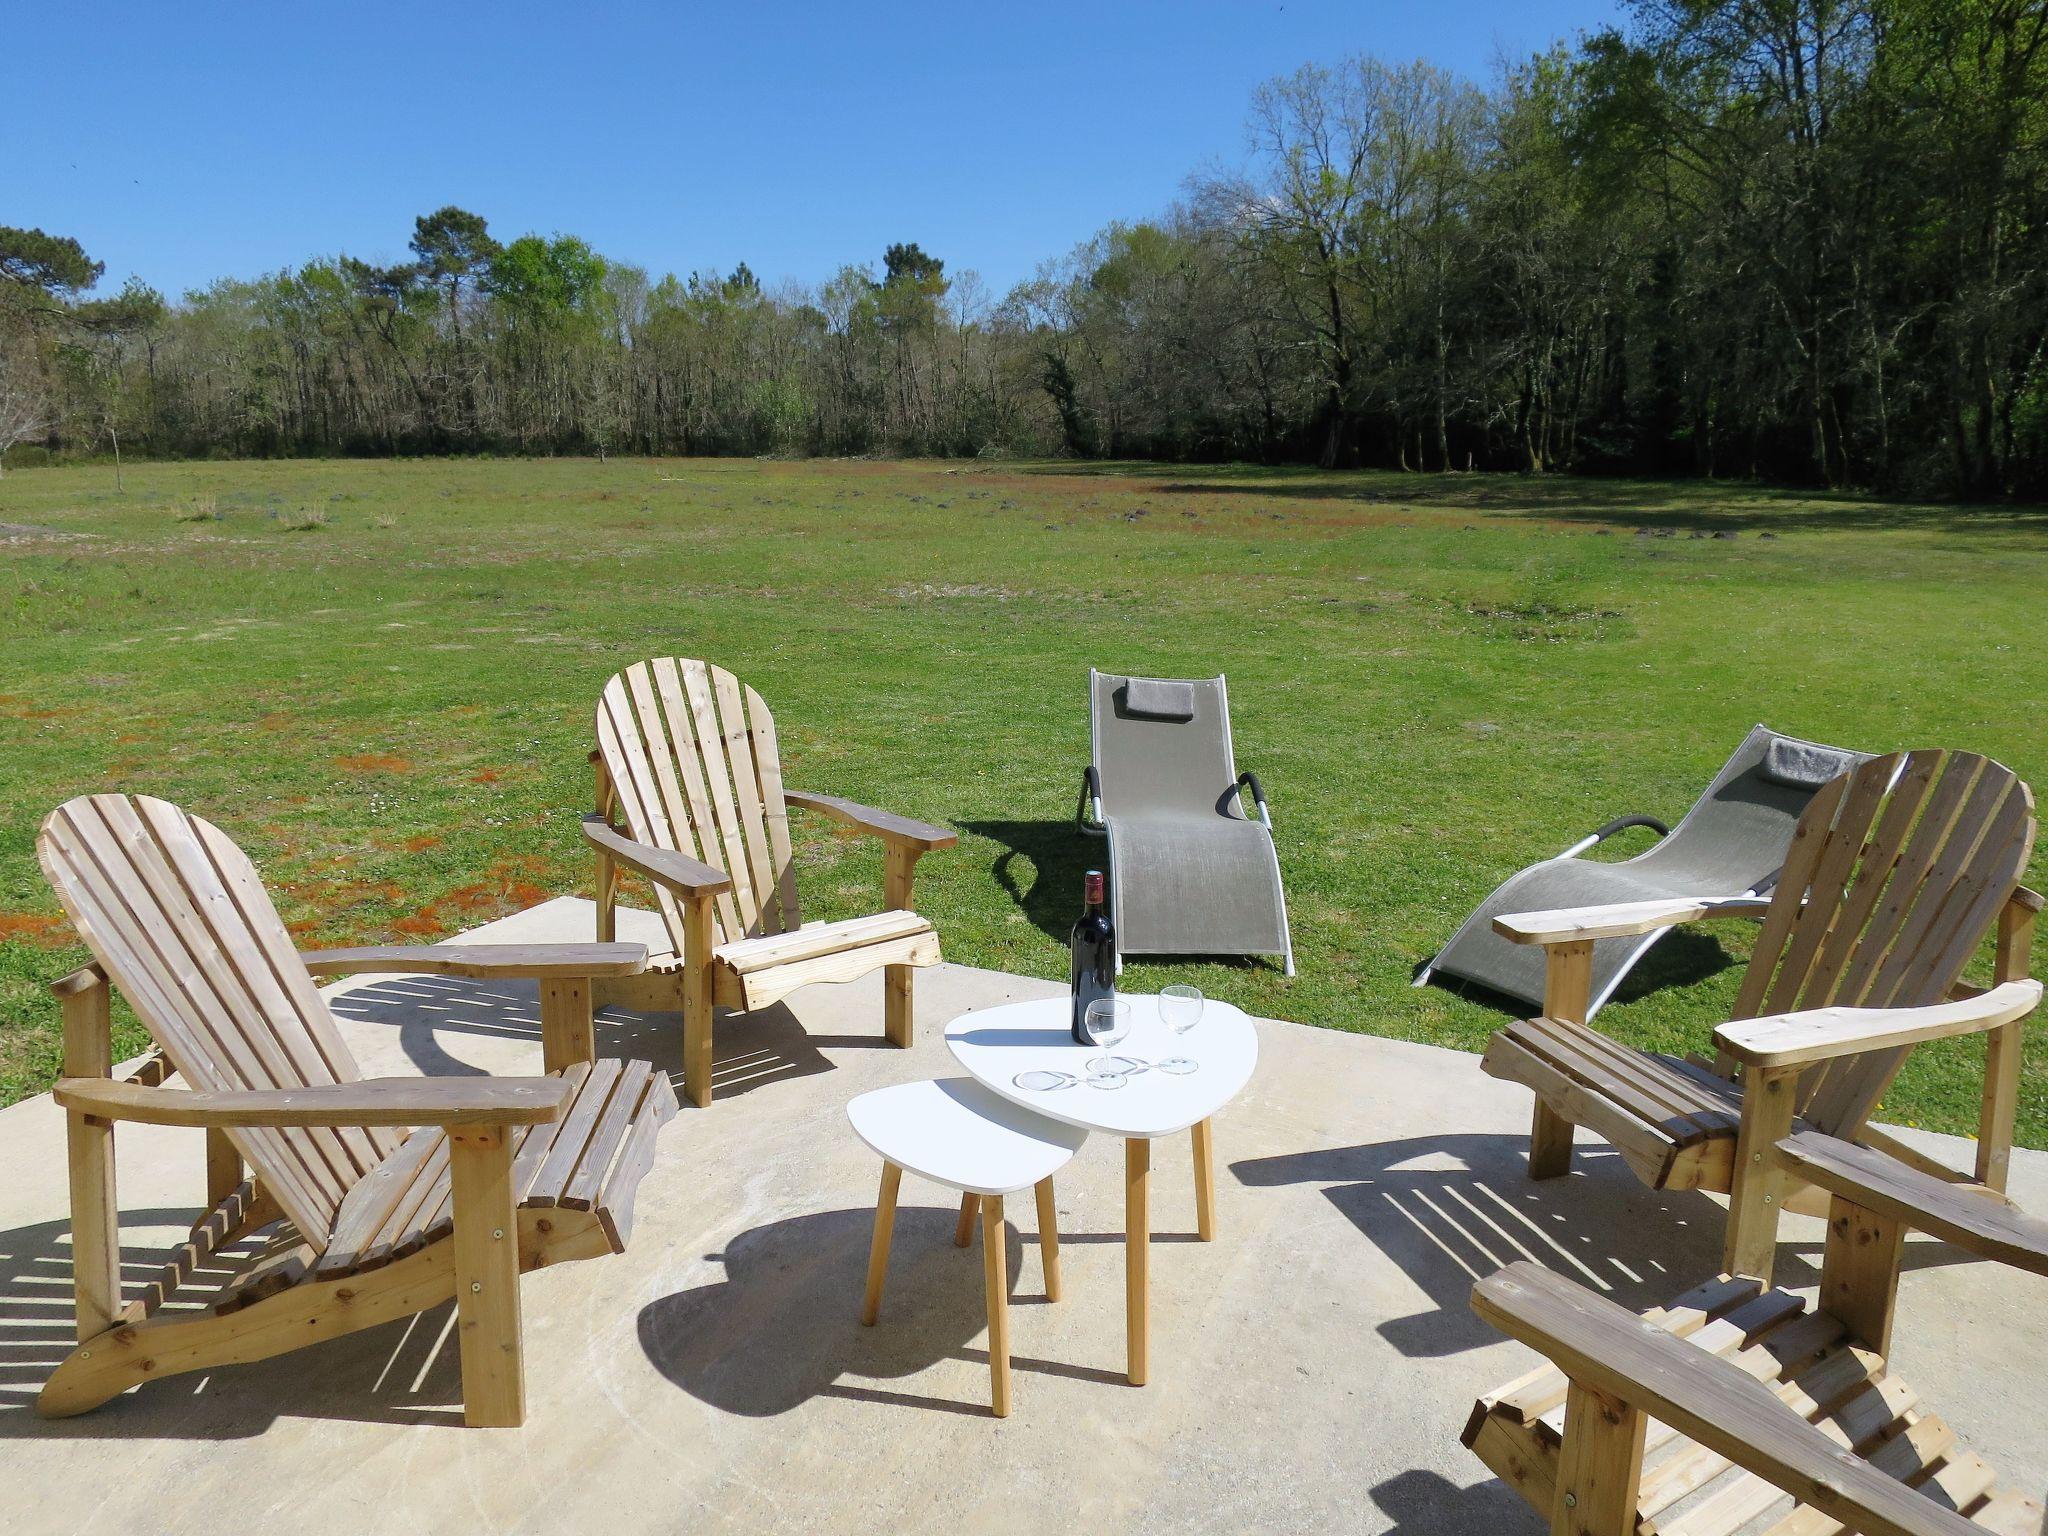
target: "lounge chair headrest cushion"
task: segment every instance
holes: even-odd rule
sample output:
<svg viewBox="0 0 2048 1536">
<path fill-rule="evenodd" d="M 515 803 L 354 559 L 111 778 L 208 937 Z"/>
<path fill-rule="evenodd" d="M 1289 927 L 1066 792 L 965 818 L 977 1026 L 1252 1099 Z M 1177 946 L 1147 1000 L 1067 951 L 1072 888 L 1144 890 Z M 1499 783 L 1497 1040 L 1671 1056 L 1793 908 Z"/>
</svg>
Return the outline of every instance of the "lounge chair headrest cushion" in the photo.
<svg viewBox="0 0 2048 1536">
<path fill-rule="evenodd" d="M 1862 754 L 1786 738 L 1778 738 L 1769 743 L 1759 770 L 1762 777 L 1783 786 L 1816 790 L 1830 781 L 1855 768 L 1866 759 Z"/>
<path fill-rule="evenodd" d="M 1191 682 L 1170 680 L 1131 678 L 1126 681 L 1123 691 L 1123 708 L 1127 715 L 1174 721 L 1188 721 L 1194 718 L 1194 691 Z"/>
</svg>

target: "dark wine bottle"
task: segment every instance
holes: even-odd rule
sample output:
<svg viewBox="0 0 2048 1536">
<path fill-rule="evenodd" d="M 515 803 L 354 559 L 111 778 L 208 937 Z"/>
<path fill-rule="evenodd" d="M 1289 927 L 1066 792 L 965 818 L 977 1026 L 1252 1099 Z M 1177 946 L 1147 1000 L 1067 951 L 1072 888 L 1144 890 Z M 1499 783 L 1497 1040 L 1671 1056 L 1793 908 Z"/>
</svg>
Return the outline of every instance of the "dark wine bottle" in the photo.
<svg viewBox="0 0 2048 1536">
<path fill-rule="evenodd" d="M 1115 928 L 1104 910 L 1104 877 L 1101 871 L 1087 871 L 1084 882 L 1084 912 L 1072 929 L 1070 941 L 1072 993 L 1071 1033 L 1078 1044 L 1095 1045 L 1086 1028 L 1086 1013 L 1090 1003 L 1115 996 L 1116 954 Z"/>
</svg>

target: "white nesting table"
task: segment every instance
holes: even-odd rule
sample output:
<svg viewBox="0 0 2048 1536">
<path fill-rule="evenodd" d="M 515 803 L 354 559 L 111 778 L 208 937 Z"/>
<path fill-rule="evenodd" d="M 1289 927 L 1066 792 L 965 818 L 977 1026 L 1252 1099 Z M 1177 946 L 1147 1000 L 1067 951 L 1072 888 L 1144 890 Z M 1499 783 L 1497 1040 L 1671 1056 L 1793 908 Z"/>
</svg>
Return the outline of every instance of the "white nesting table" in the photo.
<svg viewBox="0 0 2048 1536">
<path fill-rule="evenodd" d="M 1206 1241 L 1214 1236 L 1213 1151 L 1210 1118 L 1243 1088 L 1257 1063 L 1257 1038 L 1250 1018 L 1234 1006 L 1208 999 L 1200 1023 L 1186 1035 L 1176 1035 L 1160 1021 L 1155 997 L 1119 994 L 1133 1007 L 1132 1031 L 1114 1047 L 1082 1048 L 1069 1035 L 1070 1003 L 1066 997 L 1010 1004 L 964 1014 L 947 1027 L 946 1042 L 959 1063 L 978 1081 L 1004 1099 L 1069 1125 L 1126 1139 L 1127 1372 L 1132 1384 L 1143 1385 L 1148 1377 L 1149 1183 L 1152 1139 L 1192 1130 L 1199 1237 Z M 1015 1086 L 1016 1076 L 1042 1068 L 1084 1078 L 1086 1062 L 1104 1053 L 1151 1062 L 1176 1055 L 1197 1061 L 1199 1070 L 1183 1076 L 1149 1070 L 1131 1077 L 1121 1089 L 1099 1090 L 1082 1083 L 1039 1092 Z"/>
</svg>

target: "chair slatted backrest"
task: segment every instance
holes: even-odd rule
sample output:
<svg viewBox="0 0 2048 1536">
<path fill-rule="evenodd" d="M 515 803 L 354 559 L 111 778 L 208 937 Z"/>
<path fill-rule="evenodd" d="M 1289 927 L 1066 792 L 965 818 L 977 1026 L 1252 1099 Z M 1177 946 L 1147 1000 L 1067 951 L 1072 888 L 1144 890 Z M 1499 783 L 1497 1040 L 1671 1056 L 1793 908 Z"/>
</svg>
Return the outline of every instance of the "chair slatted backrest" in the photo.
<svg viewBox="0 0 2048 1536">
<path fill-rule="evenodd" d="M 632 665 L 606 683 L 596 713 L 596 732 L 602 761 L 629 835 L 641 842 L 697 859 L 729 875 L 733 887 L 714 902 L 716 943 L 789 931 L 800 926 L 780 759 L 772 716 L 758 694 L 726 670 L 695 659 L 658 658 Z M 683 953 L 684 935 L 676 899 L 659 887 L 656 893 L 676 953 Z"/>
<path fill-rule="evenodd" d="M 1945 1001 L 2023 876 L 2036 832 L 2031 793 L 2011 769 L 1976 754 L 1923 750 L 1882 755 L 1822 787 L 1800 819 L 1732 1016 L 1739 1019 L 1824 1007 L 1909 1008 Z M 1904 1047 L 1845 1058 L 1808 1073 L 1802 1083 L 1802 1112 L 1817 1129 L 1852 1136 L 1876 1105 L 1911 1049 Z"/>
<path fill-rule="evenodd" d="M 290 1088 L 358 1080 L 361 1074 L 248 857 L 216 827 L 160 799 L 101 793 L 68 801 L 46 818 L 37 843 L 40 863 L 72 923 L 183 1079 L 195 1090 L 224 1091 Z M 343 1196 L 398 1142 L 401 1133 L 384 1128 L 249 1128 L 228 1132 L 243 1157 L 310 1243 L 323 1246 Z"/>
</svg>

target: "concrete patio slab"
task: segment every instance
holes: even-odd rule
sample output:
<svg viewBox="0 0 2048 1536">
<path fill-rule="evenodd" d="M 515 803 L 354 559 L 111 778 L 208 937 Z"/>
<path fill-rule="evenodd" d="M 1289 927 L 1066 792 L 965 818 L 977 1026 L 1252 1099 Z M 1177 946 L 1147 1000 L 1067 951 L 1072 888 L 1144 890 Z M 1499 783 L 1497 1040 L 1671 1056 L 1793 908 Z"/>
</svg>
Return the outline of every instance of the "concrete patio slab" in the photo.
<svg viewBox="0 0 2048 1536">
<path fill-rule="evenodd" d="M 951 1247 L 952 1195 L 906 1178 L 880 1326 L 856 1323 L 879 1167 L 846 1126 L 841 1106 L 867 1088 L 956 1071 L 940 1037 L 961 1010 L 1060 990 L 1043 982 L 944 966 L 918 976 L 918 1042 L 906 1053 L 882 1042 L 880 980 L 808 990 L 760 1016 L 720 1024 L 716 1104 L 678 1115 L 643 1186 L 629 1251 L 528 1276 L 524 1291 L 529 1419 L 520 1431 L 464 1430 L 450 1308 L 253 1365 L 162 1381 L 69 1422 L 37 1419 L 33 1394 L 71 1344 L 62 1117 L 46 1095 L 0 1113 L 0 1502 L 10 1532 L 431 1531 L 1009 1531 L 1013 1530 L 1535 1532 L 1543 1525 L 1456 1442 L 1473 1397 L 1531 1363 L 1472 1317 L 1464 1301 L 1474 1276 L 1527 1256 L 1645 1307 L 1715 1270 L 1723 1216 L 1708 1196 L 1646 1192 L 1599 1143 L 1582 1139 L 1581 1174 L 1538 1187 L 1523 1178 L 1529 1095 L 1484 1077 L 1469 1054 L 1263 1021 L 1259 1072 L 1217 1124 L 1218 1240 L 1196 1242 L 1187 1139 L 1155 1148 L 1152 1384 L 1139 1390 L 1123 1380 L 1122 1152 L 1097 1138 L 1059 1180 L 1065 1299 L 1045 1304 L 1029 1200 L 1010 1203 L 1014 1417 L 989 1418 L 980 1256 Z M 2048 1481 L 2048 1416 L 2038 1411 L 2048 1351 L 2048 1284 L 1916 1239 L 1905 1279 L 1897 1367 L 2014 1486 L 2038 1495 Z M 537 1009 L 532 986 L 377 977 L 330 989 L 346 1035 L 369 1073 L 538 1071 Z M 196 1213 L 203 1179 L 198 1132 L 128 1127 L 118 1145 L 129 1273 L 139 1281 Z M 604 1015 L 599 1048 L 680 1069 L 679 1020 L 665 1015 Z M 504 941 L 589 938 L 589 904 L 560 899 L 467 936 Z M 1817 1277 L 1819 1222 L 1791 1221 L 1780 1278 L 1804 1286 Z M 2012 1178 L 2020 1201 L 2048 1210 L 2048 1155 L 2021 1153 Z M 621 938 L 659 937 L 649 914 L 627 914 Z M 1960 1166 L 1964 1143 L 1917 1138 Z"/>
</svg>

